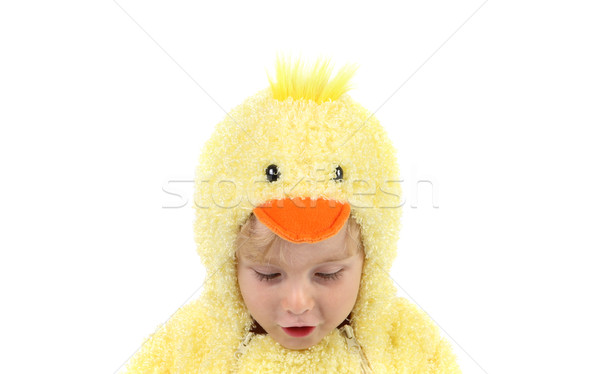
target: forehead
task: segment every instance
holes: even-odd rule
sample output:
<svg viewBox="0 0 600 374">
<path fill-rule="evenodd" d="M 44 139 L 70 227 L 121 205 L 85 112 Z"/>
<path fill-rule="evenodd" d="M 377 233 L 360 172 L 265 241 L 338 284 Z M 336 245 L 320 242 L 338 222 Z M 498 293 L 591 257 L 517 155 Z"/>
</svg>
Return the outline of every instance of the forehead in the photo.
<svg viewBox="0 0 600 374">
<path fill-rule="evenodd" d="M 300 244 L 292 243 L 285 243 L 285 244 L 274 247 L 265 258 L 265 262 L 277 265 L 282 265 L 282 262 L 289 265 L 302 265 L 313 264 L 345 260 L 350 257 L 346 248 L 342 245 L 338 247 L 330 245 L 325 245 L 321 243 L 304 243 Z"/>
<path fill-rule="evenodd" d="M 281 265 L 283 261 L 286 264 L 312 264 L 344 260 L 351 257 L 346 244 L 347 230 L 347 222 L 337 234 L 329 238 L 316 243 L 294 243 L 281 239 L 276 241 L 264 258 L 264 262 L 276 265 Z M 269 229 L 257 220 L 257 225 L 262 225 L 264 229 Z"/>
</svg>

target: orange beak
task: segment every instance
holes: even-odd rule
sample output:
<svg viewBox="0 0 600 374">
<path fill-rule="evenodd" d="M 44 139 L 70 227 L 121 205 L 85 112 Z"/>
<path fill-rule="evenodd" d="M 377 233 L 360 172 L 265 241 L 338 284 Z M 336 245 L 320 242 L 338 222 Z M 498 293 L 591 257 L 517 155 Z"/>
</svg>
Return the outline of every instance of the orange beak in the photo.
<svg viewBox="0 0 600 374">
<path fill-rule="evenodd" d="M 257 218 L 279 236 L 286 240 L 296 243 L 313 243 L 321 241 L 335 235 L 344 225 L 350 214 L 350 206 L 348 202 L 343 203 L 332 200 L 328 200 L 321 198 L 316 199 L 292 198 L 278 200 L 271 200 L 253 210 Z"/>
</svg>

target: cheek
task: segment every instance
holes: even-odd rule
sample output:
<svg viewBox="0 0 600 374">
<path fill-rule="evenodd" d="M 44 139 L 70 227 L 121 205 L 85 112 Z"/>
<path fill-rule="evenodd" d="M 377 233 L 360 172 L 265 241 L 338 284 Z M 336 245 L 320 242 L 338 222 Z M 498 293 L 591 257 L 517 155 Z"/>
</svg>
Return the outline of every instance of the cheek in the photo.
<svg viewBox="0 0 600 374">
<path fill-rule="evenodd" d="M 238 273 L 238 280 L 241 293 L 248 308 L 255 308 L 269 303 L 270 297 L 264 284 L 257 279 L 255 275 L 247 271 L 242 271 Z"/>
<path fill-rule="evenodd" d="M 329 288 L 328 296 L 325 301 L 330 305 L 337 305 L 346 307 L 353 306 L 356 300 L 360 283 L 360 273 L 357 274 L 353 273 L 349 273 L 347 278 L 342 282 L 335 286 Z"/>
</svg>

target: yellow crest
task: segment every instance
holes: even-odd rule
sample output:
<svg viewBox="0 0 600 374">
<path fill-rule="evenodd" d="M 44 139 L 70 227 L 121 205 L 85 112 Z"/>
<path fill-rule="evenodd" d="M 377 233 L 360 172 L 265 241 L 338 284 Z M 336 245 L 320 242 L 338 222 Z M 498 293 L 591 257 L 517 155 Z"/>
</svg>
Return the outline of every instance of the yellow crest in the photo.
<svg viewBox="0 0 600 374">
<path fill-rule="evenodd" d="M 308 66 L 303 60 L 299 58 L 292 62 L 291 59 L 280 56 L 277 57 L 276 66 L 275 81 L 268 75 L 269 82 L 274 98 L 282 101 L 290 97 L 296 100 L 312 100 L 318 103 L 330 100 L 332 101 L 336 100 L 343 94 L 351 89 L 350 80 L 354 74 L 358 67 L 355 65 L 346 65 L 341 68 L 335 76 L 331 80 L 331 75 L 333 68 L 329 59 L 319 58 L 312 66 Z"/>
</svg>

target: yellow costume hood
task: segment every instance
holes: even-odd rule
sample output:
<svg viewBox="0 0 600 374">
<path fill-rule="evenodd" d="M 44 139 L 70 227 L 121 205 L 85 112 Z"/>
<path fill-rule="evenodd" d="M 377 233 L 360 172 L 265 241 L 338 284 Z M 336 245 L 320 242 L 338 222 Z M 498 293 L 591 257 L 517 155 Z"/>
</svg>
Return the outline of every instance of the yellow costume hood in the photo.
<svg viewBox="0 0 600 374">
<path fill-rule="evenodd" d="M 426 315 L 404 299 L 397 297 L 389 272 L 396 253 L 401 209 L 400 182 L 394 148 L 384 129 L 371 113 L 347 96 L 348 82 L 354 71 L 353 67 L 343 67 L 332 80 L 329 61 L 318 61 L 312 69 L 279 60 L 275 79 L 270 79 L 271 87 L 259 92 L 231 111 L 218 125 L 202 151 L 196 177 L 196 213 L 195 236 L 198 252 L 206 268 L 206 280 L 201 297 L 183 307 L 144 344 L 128 365 L 129 372 L 168 373 L 318 373 L 458 373 L 459 369 L 449 346 Z M 349 206 L 349 213 L 360 224 L 365 256 L 359 294 L 353 310 L 349 330 L 335 329 L 318 344 L 305 350 L 290 350 L 281 346 L 269 336 L 249 334 L 253 321 L 244 304 L 237 282 L 234 242 L 241 227 L 252 213 L 269 202 L 298 201 L 308 204 L 317 200 Z"/>
</svg>

